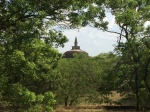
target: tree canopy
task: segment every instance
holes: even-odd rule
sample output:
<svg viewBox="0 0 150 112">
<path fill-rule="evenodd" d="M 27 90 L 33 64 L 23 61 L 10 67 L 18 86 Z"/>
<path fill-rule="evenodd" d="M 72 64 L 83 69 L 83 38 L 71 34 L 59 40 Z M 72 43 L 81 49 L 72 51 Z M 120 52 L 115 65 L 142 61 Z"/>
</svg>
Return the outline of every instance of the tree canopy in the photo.
<svg viewBox="0 0 150 112">
<path fill-rule="evenodd" d="M 88 19 L 89 23 L 92 23 L 90 25 L 102 30 L 109 32 L 118 34 L 118 44 L 115 50 L 118 55 L 122 57 L 118 65 L 120 65 L 122 71 L 122 75 L 118 75 L 117 77 L 126 83 L 124 83 L 124 87 L 127 89 L 126 90 L 130 88 L 133 94 L 135 95 L 136 101 L 137 110 L 141 107 L 145 107 L 150 100 L 148 97 L 150 97 L 150 86 L 149 81 L 150 76 L 148 75 L 149 71 L 149 38 L 150 26 L 144 27 L 145 23 L 150 20 L 150 1 L 148 0 L 103 0 L 105 1 L 99 0 L 95 0 L 93 4 L 88 9 L 84 14 Z M 100 17 L 105 17 L 105 12 L 109 11 L 114 17 L 115 15 L 115 22 L 118 26 L 120 30 L 120 31 L 116 32 L 108 30 L 106 24 L 107 26 L 108 22 L 105 22 L 105 24 L 101 24 L 103 20 L 104 19 Z M 124 42 L 120 41 L 123 39 L 127 40 Z"/>
<path fill-rule="evenodd" d="M 0 67 L 1 77 L 0 75 L 1 80 L 0 85 L 1 92 L 0 93 L 1 97 L 1 101 L 7 105 L 16 105 L 19 109 L 30 110 L 35 109 L 39 106 L 39 110 L 48 111 L 52 111 L 52 105 L 50 105 L 55 103 L 54 96 L 52 92 L 57 86 L 56 84 L 59 79 L 59 74 L 56 74 L 54 70 L 57 64 L 57 60 L 62 56 L 54 47 L 63 46 L 63 43 L 67 41 L 67 39 L 61 32 L 54 29 L 54 25 L 60 27 L 62 24 L 62 22 L 68 22 L 69 27 L 77 25 L 78 27 L 78 22 L 75 17 L 75 13 L 77 9 L 85 7 L 88 3 L 86 0 L 81 3 L 77 0 L 68 0 L 64 2 L 63 0 L 44 1 L 34 0 L 36 1 L 26 0 L 1 0 L 0 3 L 0 63 L 1 63 Z"/>
<path fill-rule="evenodd" d="M 57 101 L 61 103 L 65 104 L 65 106 L 71 106 L 74 104 L 79 103 L 79 99 L 85 97 L 94 96 L 96 93 L 100 83 L 99 84 L 100 78 L 100 74 L 99 76 L 100 70 L 97 62 L 88 57 L 83 57 L 78 54 L 75 58 L 68 59 L 64 59 L 60 60 L 57 68 L 58 72 L 60 72 L 62 80 L 60 87 L 56 93 Z"/>
<path fill-rule="evenodd" d="M 1 0 L 0 3 L 0 72 L 0 80 L 1 78 L 0 87 L 1 90 L 0 95 L 1 101 L 7 105 L 17 105 L 18 108 L 31 111 L 38 109 L 42 111 L 52 111 L 52 106 L 55 102 L 53 93 L 60 87 L 59 83 L 63 77 L 69 78 L 70 74 L 74 74 L 73 80 L 74 82 L 80 73 L 86 80 L 80 80 L 81 83 L 77 83 L 73 86 L 69 86 L 69 82 L 65 82 L 61 85 L 68 87 L 71 87 L 68 91 L 81 94 L 84 91 L 74 91 L 71 88 L 75 86 L 79 84 L 83 89 L 91 77 L 91 74 L 97 74 L 99 70 L 95 68 L 98 67 L 98 63 L 84 60 L 80 62 L 78 61 L 77 65 L 73 65 L 69 66 L 68 63 L 72 64 L 75 59 L 67 61 L 65 60 L 58 64 L 58 60 L 61 58 L 61 54 L 54 47 L 63 46 L 67 39 L 58 28 L 77 28 L 83 26 L 89 25 L 105 31 L 117 33 L 119 38 L 118 43 L 115 50 L 118 57 L 110 59 L 105 55 L 101 55 L 100 58 L 107 59 L 103 62 L 106 64 L 116 64 L 115 69 L 111 66 L 101 66 L 105 79 L 110 78 L 109 75 L 113 70 L 113 79 L 115 79 L 108 84 L 116 84 L 116 89 L 122 87 L 123 91 L 129 89 L 135 96 L 136 100 L 137 110 L 141 107 L 144 108 L 150 100 L 150 82 L 149 84 L 150 77 L 149 73 L 150 69 L 149 44 L 150 30 L 150 26 L 146 27 L 144 25 L 146 21 L 150 21 L 150 0 L 83 0 L 64 0 L 48 0 L 50 1 L 42 0 Z M 108 22 L 104 20 L 106 11 L 110 11 L 115 17 L 115 23 L 120 27 L 120 32 L 108 31 Z M 63 72 L 60 71 L 64 62 L 69 67 L 65 67 Z M 69 72 L 68 68 L 73 68 L 77 67 L 76 71 Z M 81 74 L 82 72 L 78 67 L 85 69 L 85 74 Z M 56 69 L 57 65 L 60 66 L 59 73 Z M 111 90 L 107 84 L 106 92 Z M 125 43 L 120 41 L 125 37 Z M 89 70 L 87 65 L 92 65 Z M 63 89 L 59 89 L 64 95 Z M 82 85 L 82 81 L 86 84 Z M 71 97 L 75 99 L 74 96 Z M 96 67 L 92 66 L 96 65 Z"/>
</svg>

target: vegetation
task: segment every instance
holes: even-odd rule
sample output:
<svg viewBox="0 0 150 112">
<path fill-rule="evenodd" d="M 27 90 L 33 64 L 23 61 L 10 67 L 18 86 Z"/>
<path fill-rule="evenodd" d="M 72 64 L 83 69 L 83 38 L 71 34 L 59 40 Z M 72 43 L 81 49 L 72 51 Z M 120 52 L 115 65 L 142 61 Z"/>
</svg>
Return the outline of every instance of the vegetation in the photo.
<svg viewBox="0 0 150 112">
<path fill-rule="evenodd" d="M 24 110 L 28 110 L 32 111 L 38 107 L 41 111 L 52 111 L 52 106 L 55 102 L 54 98 L 54 94 L 52 92 L 57 86 L 56 84 L 59 79 L 59 74 L 56 74 L 54 70 L 57 64 L 57 60 L 62 56 L 53 48 L 59 46 L 63 46 L 63 43 L 67 41 L 67 37 L 63 36 L 61 32 L 57 31 L 52 27 L 57 26 L 61 26 L 61 22 L 69 22 L 68 26 L 73 27 L 75 23 L 73 22 L 75 18 L 73 13 L 76 8 L 82 7 L 87 4 L 84 0 L 81 5 L 78 0 L 74 1 L 75 0 L 67 0 L 65 3 L 61 0 L 49 1 L 45 1 L 33 0 L 35 1 L 27 0 L 1 0 L 0 3 L 0 64 L 0 80 L 1 78 L 0 87 L 0 96 L 2 102 L 6 102 L 9 105 L 15 105 L 19 108 Z M 68 16 L 68 18 L 65 17 Z"/>
<path fill-rule="evenodd" d="M 93 23 L 92 26 L 105 31 L 118 34 L 119 35 L 118 40 L 118 44 L 116 48 L 116 52 L 117 54 L 120 58 L 118 61 L 117 67 L 115 67 L 118 73 L 112 73 L 117 75 L 115 77 L 117 80 L 114 79 L 115 82 L 117 87 L 116 90 L 119 90 L 119 92 L 124 93 L 130 93 L 135 96 L 136 102 L 137 110 L 139 110 L 139 108 L 143 108 L 147 105 L 150 100 L 150 90 L 150 86 L 149 79 L 150 81 L 149 70 L 149 36 L 150 38 L 149 31 L 150 26 L 146 27 L 144 26 L 145 22 L 149 21 L 150 15 L 150 1 L 148 0 L 107 0 L 103 1 L 99 0 L 95 0 L 94 4 L 89 7 L 89 10 L 83 14 L 88 18 L 88 21 Z M 106 22 L 102 24 L 100 14 L 102 14 L 103 10 L 108 11 L 113 15 L 115 16 L 115 21 L 119 28 L 120 28 L 120 32 L 108 31 L 107 27 L 103 27 L 108 23 Z M 124 42 L 120 40 L 125 39 L 125 42 Z M 105 12 L 102 16 L 103 17 L 105 16 Z M 97 10 L 100 9 L 102 10 Z M 95 19 L 92 18 L 94 17 Z"/>
<path fill-rule="evenodd" d="M 79 98 L 89 96 L 90 94 L 94 95 L 95 92 L 98 87 L 99 75 L 98 63 L 89 58 L 85 58 L 81 56 L 78 56 L 72 59 L 64 59 L 60 60 L 58 66 L 58 70 L 61 74 L 62 78 L 62 82 L 60 87 L 56 94 L 58 98 L 59 99 L 56 101 L 60 101 L 64 102 L 65 106 L 70 106 L 73 104 L 78 102 Z"/>
<path fill-rule="evenodd" d="M 45 0 L 41 1 L 37 0 L 1 0 L 0 3 L 0 74 L 0 104 L 17 107 L 18 111 L 52 111 L 55 104 L 65 104 L 65 106 L 72 105 L 78 103 L 80 98 L 92 98 L 98 94 L 105 98 L 113 91 L 129 96 L 129 95 L 136 100 L 136 104 L 137 110 L 142 109 L 149 105 L 150 99 L 150 49 L 150 26 L 146 27 L 144 25 L 146 21 L 149 21 L 150 15 L 150 0 L 144 0 L 87 0 L 64 0 L 51 0 L 47 1 Z M 101 54 L 95 57 L 87 57 L 78 55 L 71 59 L 61 59 L 61 55 L 55 48 L 59 46 L 63 47 L 67 39 L 58 29 L 61 28 L 76 28 L 88 25 L 109 32 L 119 34 L 118 44 L 115 48 L 115 53 L 109 53 Z M 115 16 L 115 23 L 120 27 L 120 32 L 109 31 L 107 26 L 108 22 L 104 20 L 106 10 Z M 121 41 L 125 38 L 125 42 Z"/>
</svg>

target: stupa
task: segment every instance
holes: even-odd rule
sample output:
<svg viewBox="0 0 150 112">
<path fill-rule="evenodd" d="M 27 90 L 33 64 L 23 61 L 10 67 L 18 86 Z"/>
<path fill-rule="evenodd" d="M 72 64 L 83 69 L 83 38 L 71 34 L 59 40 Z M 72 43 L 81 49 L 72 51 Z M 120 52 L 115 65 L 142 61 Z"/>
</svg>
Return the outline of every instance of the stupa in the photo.
<svg viewBox="0 0 150 112">
<path fill-rule="evenodd" d="M 80 49 L 80 46 L 78 46 L 77 38 L 75 38 L 74 46 L 72 46 L 72 49 L 68 51 L 65 52 L 63 56 L 63 58 L 74 58 L 74 54 L 76 53 L 77 54 L 85 54 L 83 55 L 88 56 L 88 53 Z"/>
</svg>

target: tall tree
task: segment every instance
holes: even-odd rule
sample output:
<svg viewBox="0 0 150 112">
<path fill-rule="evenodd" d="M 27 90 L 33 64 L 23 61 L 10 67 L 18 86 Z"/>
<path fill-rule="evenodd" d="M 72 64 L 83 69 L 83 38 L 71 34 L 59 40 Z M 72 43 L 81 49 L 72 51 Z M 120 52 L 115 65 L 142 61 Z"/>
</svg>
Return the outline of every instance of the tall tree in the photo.
<svg viewBox="0 0 150 112">
<path fill-rule="evenodd" d="M 83 98 L 88 97 L 95 94 L 97 91 L 99 84 L 100 78 L 98 72 L 99 74 L 99 67 L 97 62 L 92 60 L 91 58 L 87 58 L 78 56 L 77 57 L 70 59 L 64 59 L 60 60 L 58 66 L 58 70 L 61 74 L 62 78 L 62 82 L 59 89 L 56 92 L 56 96 L 59 103 L 63 103 L 66 105 L 64 106 L 69 106 L 73 105 L 78 102 L 79 99 L 85 97 Z"/>
<path fill-rule="evenodd" d="M 1 92 L 0 93 L 1 97 L 1 101 L 5 101 L 9 104 L 16 105 L 22 109 L 36 109 L 37 106 L 41 108 L 43 112 L 44 111 L 51 110 L 51 106 L 48 105 L 55 103 L 54 96 L 51 91 L 58 87 L 53 83 L 57 83 L 55 79 L 59 79 L 59 74 L 56 74 L 54 70 L 57 64 L 57 60 L 62 56 L 53 48 L 59 46 L 63 46 L 63 43 L 67 41 L 66 37 L 62 35 L 62 33 L 54 29 L 54 25 L 60 27 L 65 23 L 70 27 L 75 27 L 81 24 L 78 18 L 74 18 L 81 13 L 78 13 L 80 9 L 84 9 L 88 5 L 89 1 L 85 0 L 81 2 L 78 0 L 66 0 L 68 1 L 56 0 L 43 1 L 35 0 L 34 1 L 28 0 L 1 0 L 0 3 L 0 63 L 1 63 L 0 67 L 0 71 L 1 75 L 0 76 L 1 80 L 0 85 Z"/>
<path fill-rule="evenodd" d="M 143 82 L 144 89 L 146 89 L 148 97 L 150 92 L 149 90 L 150 84 L 148 83 L 149 77 L 148 73 L 149 69 L 149 57 L 148 54 L 146 58 L 144 53 L 149 54 L 148 49 L 149 49 L 148 45 L 149 31 L 149 27 L 145 29 L 144 25 L 148 20 L 149 22 L 150 15 L 150 11 L 149 13 L 150 7 L 150 1 L 148 0 L 103 0 L 105 1 L 99 0 L 95 0 L 93 4 L 87 10 L 84 14 L 86 17 L 87 22 L 92 23 L 94 24 L 89 24 L 97 28 L 108 32 L 115 33 L 119 34 L 118 41 L 117 52 L 121 55 L 123 60 L 122 61 L 125 66 L 131 70 L 125 72 L 129 75 L 126 76 L 127 80 L 131 78 L 132 80 L 132 87 L 134 84 L 133 93 L 134 93 L 136 97 L 137 102 L 136 100 L 137 109 L 137 111 L 141 105 L 142 107 L 142 104 L 140 104 L 142 97 L 141 95 L 140 95 L 143 90 L 141 87 L 141 82 Z M 121 32 L 109 31 L 106 26 L 109 22 L 100 22 L 104 19 L 100 17 L 105 17 L 105 11 L 110 11 L 113 16 L 114 14 L 116 23 L 119 27 Z M 125 38 L 126 42 L 124 43 L 120 41 L 124 38 Z M 147 68 L 145 69 L 140 67 L 143 66 Z"/>
<path fill-rule="evenodd" d="M 148 21 L 149 21 L 150 15 L 149 11 L 147 10 L 150 10 L 149 4 L 150 6 L 150 1 L 148 0 L 138 1 L 140 0 L 131 0 L 123 1 L 119 0 L 113 1 L 114 2 L 108 0 L 107 2 L 106 2 L 112 13 L 115 17 L 116 22 L 120 28 L 120 40 L 125 37 L 126 41 L 125 43 L 122 43 L 119 41 L 117 50 L 121 53 L 122 57 L 122 60 L 125 65 L 124 67 L 127 67 L 128 73 L 126 70 L 127 75 L 127 79 L 124 80 L 126 80 L 130 79 L 129 82 L 130 87 L 132 88 L 133 92 L 136 96 L 136 100 L 137 110 L 139 110 L 139 106 L 140 106 L 144 105 L 140 103 L 142 102 L 141 100 L 143 96 L 140 95 L 141 91 L 143 91 L 143 87 L 144 89 L 145 87 L 146 91 L 149 91 L 149 85 L 147 82 L 147 80 L 144 80 L 145 74 L 148 79 L 148 75 L 146 75 L 144 71 L 147 69 L 141 68 L 141 66 L 147 66 L 148 68 L 149 63 L 147 63 L 147 60 L 149 60 L 149 56 L 145 61 L 141 58 L 144 58 L 145 56 L 145 51 L 147 48 L 143 42 L 144 37 L 145 38 L 148 38 L 148 35 L 144 32 L 147 30 L 144 26 L 145 22 Z M 144 81 L 144 85 L 140 83 Z M 146 92 L 148 96 L 149 92 L 148 93 Z M 143 101 L 146 102 L 146 101 L 147 100 Z"/>
</svg>

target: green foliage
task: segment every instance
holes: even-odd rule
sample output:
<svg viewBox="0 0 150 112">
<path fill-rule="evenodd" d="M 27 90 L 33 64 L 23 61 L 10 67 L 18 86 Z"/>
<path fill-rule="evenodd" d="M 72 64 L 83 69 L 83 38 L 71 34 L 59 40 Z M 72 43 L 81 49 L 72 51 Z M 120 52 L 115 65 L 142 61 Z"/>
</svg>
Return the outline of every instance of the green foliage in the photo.
<svg viewBox="0 0 150 112">
<path fill-rule="evenodd" d="M 116 90 L 116 86 L 115 83 L 117 79 L 116 78 L 115 69 L 113 69 L 117 66 L 119 59 L 120 58 L 116 55 L 110 52 L 111 53 L 103 53 L 93 58 L 93 60 L 97 61 L 99 64 L 99 69 L 101 69 L 100 75 L 101 79 L 99 87 L 99 91 L 100 93 L 105 95 L 106 94 L 110 94 L 112 90 L 113 91 Z"/>
<path fill-rule="evenodd" d="M 137 102 L 137 111 L 140 106 L 144 107 L 146 105 L 142 103 L 150 94 L 149 73 L 149 47 L 149 25 L 147 28 L 144 26 L 145 22 L 149 21 L 150 15 L 149 8 L 150 10 L 150 1 L 148 0 L 103 0 L 95 0 L 93 5 L 92 3 L 83 14 L 86 18 L 88 22 L 85 23 L 93 23 L 89 25 L 92 25 L 96 27 L 96 28 L 106 30 L 107 32 L 107 22 L 103 22 L 103 18 L 105 17 L 105 13 L 106 11 L 110 11 L 113 16 L 114 14 L 116 24 L 120 27 L 120 31 L 116 33 L 119 34 L 118 46 L 116 47 L 116 51 L 118 54 L 119 58 L 117 63 L 115 69 L 110 69 L 110 73 L 112 72 L 113 81 L 111 81 L 110 80 L 110 84 L 113 82 L 114 86 L 116 86 L 116 89 L 123 92 L 124 93 L 130 92 L 130 93 L 134 94 Z M 121 42 L 122 37 L 126 39 L 126 42 Z M 148 103 L 150 99 L 146 100 L 144 101 Z M 141 95 L 141 93 L 147 95 L 145 96 Z M 106 72 L 103 72 L 109 74 L 107 70 Z"/>
<path fill-rule="evenodd" d="M 87 7 L 87 0 L 83 0 L 83 2 L 79 2 L 78 0 L 69 0 L 65 1 L 59 0 L 51 1 L 41 1 L 37 0 L 33 1 L 29 0 L 1 0 L 0 3 L 0 64 L 0 80 L 1 78 L 0 87 L 0 97 L 1 102 L 9 102 L 10 106 L 15 105 L 19 107 L 23 110 L 36 111 L 38 106 L 39 111 L 48 111 L 53 109 L 51 104 L 55 103 L 54 96 L 51 92 L 55 91 L 59 87 L 60 75 L 55 70 L 57 65 L 57 61 L 61 58 L 61 54 L 59 54 L 57 50 L 54 49 L 54 47 L 63 46 L 67 39 L 61 32 L 54 29 L 54 25 L 55 26 L 61 27 L 61 23 L 67 21 L 69 27 L 72 26 L 76 27 L 76 26 L 80 25 L 76 19 L 72 14 L 78 10 Z"/>
<path fill-rule="evenodd" d="M 20 47 L 16 50 L 12 51 L 7 54 L 4 54 L 0 56 L 4 55 L 3 60 L 0 61 L 6 66 L 1 67 L 1 71 L 3 74 L 1 75 L 1 79 L 3 79 L 1 83 L 1 101 L 6 101 L 13 105 L 19 106 L 23 109 L 28 110 L 26 109 L 30 109 L 38 104 L 42 106 L 41 108 L 45 106 L 45 108 L 49 108 L 50 104 L 50 103 L 54 103 L 54 96 L 46 91 L 52 91 L 57 87 L 52 86 L 55 85 L 55 80 L 57 83 L 56 77 L 59 78 L 59 75 L 55 74 L 53 69 L 56 65 L 55 64 L 60 57 L 61 55 L 55 50 L 50 46 L 45 44 L 42 40 L 38 39 L 33 39 L 33 41 L 29 41 L 32 43 L 22 44 L 20 42 Z M 44 104 L 43 106 L 41 105 Z"/>
<path fill-rule="evenodd" d="M 124 93 L 132 93 L 135 95 L 137 110 L 140 106 L 142 107 L 146 106 L 146 102 L 149 102 L 150 84 L 148 83 L 149 77 L 148 72 L 149 74 L 149 51 L 148 42 L 143 42 L 147 40 L 149 36 L 148 33 L 144 33 L 148 31 L 144 26 L 145 22 L 150 20 L 147 18 L 150 14 L 148 10 L 149 10 L 149 4 L 150 4 L 149 0 L 141 0 L 143 1 L 135 0 L 128 0 L 124 1 L 118 0 L 113 1 L 108 0 L 107 3 L 108 7 L 112 8 L 111 9 L 112 14 L 115 16 L 116 22 L 119 26 L 121 30 L 120 33 L 120 39 L 125 38 L 127 42 L 123 43 L 119 42 L 117 47 L 116 50 L 121 56 L 120 64 L 117 75 L 118 81 L 118 88 L 119 92 L 120 90 Z M 144 95 L 141 94 L 146 94 Z"/>
<path fill-rule="evenodd" d="M 75 58 L 69 59 L 63 59 L 59 61 L 58 68 L 57 68 L 59 72 L 60 72 L 62 77 L 62 81 L 60 85 L 60 87 L 56 93 L 57 101 L 60 103 L 65 103 L 66 106 L 70 106 L 76 103 L 80 97 L 91 96 L 89 95 L 95 94 L 98 87 L 99 77 L 98 72 L 99 74 L 98 66 L 97 62 L 87 57 L 87 58 L 81 56 L 81 57 L 77 55 Z"/>
<path fill-rule="evenodd" d="M 106 54 L 101 54 L 95 57 L 86 57 L 83 55 L 76 54 L 75 57 L 75 58 L 68 59 L 64 59 L 60 60 L 57 69 L 58 71 L 61 75 L 61 80 L 60 87 L 56 92 L 56 99 L 58 104 L 65 104 L 65 106 L 69 106 L 74 105 L 77 103 L 80 103 L 81 99 L 87 100 L 85 101 L 88 102 L 92 100 L 93 101 L 89 103 L 100 102 L 105 102 L 105 99 L 108 97 L 106 96 L 112 93 L 110 92 L 116 90 L 115 84 L 116 80 L 115 78 L 115 74 L 112 72 L 118 61 L 119 57 L 111 53 L 104 53 Z"/>
<path fill-rule="evenodd" d="M 61 0 L 57 0 L 41 1 L 37 0 L 33 1 L 29 0 L 1 0 L 0 3 L 0 72 L 0 91 L 1 89 L 0 95 L 1 101 L 5 101 L 12 105 L 21 106 L 23 110 L 35 111 L 38 109 L 42 111 L 52 111 L 52 106 L 47 106 L 55 103 L 54 96 L 52 92 L 56 93 L 56 98 L 59 98 L 58 101 L 66 101 L 66 106 L 70 101 L 70 105 L 83 95 L 94 94 L 98 86 L 103 93 L 108 93 L 113 90 L 118 90 L 124 93 L 129 91 L 134 94 L 137 100 L 137 107 L 141 106 L 144 107 L 150 99 L 150 84 L 149 82 L 150 78 L 149 73 L 150 69 L 149 44 L 149 25 L 146 29 L 143 24 L 150 19 L 150 1 L 148 0 L 91 0 L 93 1 L 85 0 L 80 1 L 78 0 L 66 0 L 65 2 Z M 65 46 L 62 44 L 68 40 L 61 32 L 54 29 L 54 25 L 60 28 L 77 28 L 75 27 L 90 25 L 100 29 L 107 30 L 107 26 L 108 22 L 103 20 L 105 17 L 105 12 L 108 8 L 114 16 L 116 22 L 120 28 L 120 39 L 125 38 L 127 42 L 121 43 L 119 39 L 116 49 L 118 56 L 103 54 L 92 59 L 90 58 L 81 58 L 82 56 L 77 57 L 73 59 L 62 59 L 58 64 L 57 62 L 62 57 L 54 47 Z M 57 66 L 58 65 L 57 71 L 55 70 Z"/>
</svg>

